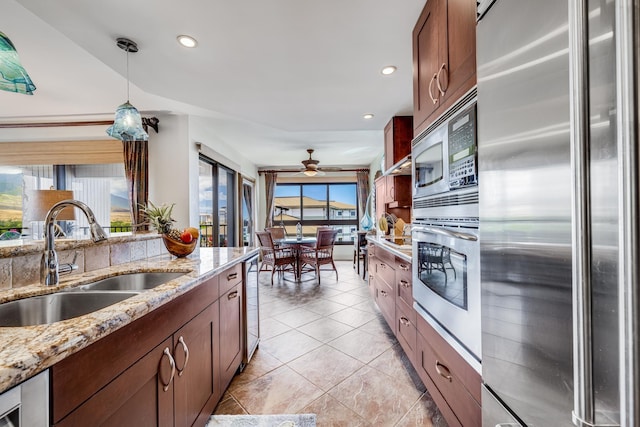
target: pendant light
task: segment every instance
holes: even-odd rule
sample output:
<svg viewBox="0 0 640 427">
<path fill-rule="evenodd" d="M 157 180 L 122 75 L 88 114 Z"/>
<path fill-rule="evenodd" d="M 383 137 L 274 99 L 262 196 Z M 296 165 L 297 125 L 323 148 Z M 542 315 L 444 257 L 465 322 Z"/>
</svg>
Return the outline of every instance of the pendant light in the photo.
<svg viewBox="0 0 640 427">
<path fill-rule="evenodd" d="M 115 113 L 115 119 L 113 125 L 106 130 L 107 134 L 117 139 L 124 141 L 148 141 L 148 135 L 144 130 L 142 126 L 142 120 L 140 114 L 136 108 L 129 103 L 129 52 L 135 53 L 139 50 L 136 43 L 126 38 L 117 38 L 117 46 L 127 52 L 127 101 L 118 107 Z"/>
<path fill-rule="evenodd" d="M 36 88 L 26 71 L 21 64 L 15 47 L 9 38 L 4 33 L 0 32 L 0 90 L 31 95 Z"/>
</svg>

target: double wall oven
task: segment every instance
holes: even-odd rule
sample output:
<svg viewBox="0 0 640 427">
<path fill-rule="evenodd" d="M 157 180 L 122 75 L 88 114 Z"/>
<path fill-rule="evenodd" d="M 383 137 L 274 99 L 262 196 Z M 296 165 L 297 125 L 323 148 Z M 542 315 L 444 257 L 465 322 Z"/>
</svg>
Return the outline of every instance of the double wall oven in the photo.
<svg viewBox="0 0 640 427">
<path fill-rule="evenodd" d="M 416 310 L 473 366 L 479 371 L 481 350 L 480 279 L 480 249 L 478 237 L 479 222 L 476 129 L 476 94 L 473 90 L 412 142 L 413 174 L 413 215 L 412 232 L 413 266 L 413 291 Z"/>
</svg>

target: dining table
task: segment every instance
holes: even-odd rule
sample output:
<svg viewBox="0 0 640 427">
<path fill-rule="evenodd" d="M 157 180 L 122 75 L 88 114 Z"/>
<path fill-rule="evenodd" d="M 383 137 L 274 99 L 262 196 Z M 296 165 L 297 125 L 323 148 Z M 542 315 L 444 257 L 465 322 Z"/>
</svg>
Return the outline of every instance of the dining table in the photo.
<svg viewBox="0 0 640 427">
<path fill-rule="evenodd" d="M 293 249 L 295 255 L 296 261 L 296 280 L 301 282 L 301 269 L 300 256 L 301 250 L 303 246 L 314 246 L 318 239 L 315 236 L 311 237 L 307 237 L 303 236 L 302 238 L 292 237 L 287 237 L 280 239 L 273 239 L 274 243 L 279 247 L 287 246 Z"/>
</svg>

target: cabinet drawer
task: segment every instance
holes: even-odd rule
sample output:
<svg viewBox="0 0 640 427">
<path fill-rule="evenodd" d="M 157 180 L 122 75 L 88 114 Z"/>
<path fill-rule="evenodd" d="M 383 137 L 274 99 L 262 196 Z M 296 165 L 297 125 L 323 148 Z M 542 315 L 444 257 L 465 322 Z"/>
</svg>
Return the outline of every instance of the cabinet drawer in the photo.
<svg viewBox="0 0 640 427">
<path fill-rule="evenodd" d="M 389 286 L 392 292 L 394 292 L 395 278 L 395 271 L 393 268 L 391 263 L 386 262 L 382 260 L 378 260 L 376 264 L 376 273 L 378 277 L 386 282 Z"/>
<path fill-rule="evenodd" d="M 436 354 L 440 357 L 440 361 L 449 367 L 450 369 L 455 371 L 455 375 L 459 379 L 470 394 L 477 402 L 481 402 L 481 376 L 441 337 L 439 333 L 428 324 L 419 314 L 416 318 L 416 322 L 418 333 L 422 335 Z"/>
<path fill-rule="evenodd" d="M 435 386 L 455 415 L 456 419 L 461 425 L 466 427 L 481 426 L 481 408 L 478 402 L 469 393 L 457 375 L 457 370 L 458 366 L 451 364 L 436 353 L 426 340 L 419 334 L 417 334 L 416 357 L 416 366 L 421 379 L 426 374 Z M 452 420 L 446 419 L 449 424 L 454 425 L 456 420 Z"/>
<path fill-rule="evenodd" d="M 392 329 L 395 330 L 395 296 L 392 288 L 386 283 L 378 277 L 376 277 L 375 282 L 377 291 L 376 300 L 381 311 L 387 322 Z"/>
<path fill-rule="evenodd" d="M 415 359 L 416 337 L 417 331 L 415 323 L 416 319 L 416 313 L 414 309 L 405 307 L 403 303 L 396 301 L 396 331 L 395 329 L 396 336 L 402 347 L 412 363 Z"/>
<path fill-rule="evenodd" d="M 387 250 L 384 249 L 380 247 L 376 248 L 376 257 L 382 262 L 391 266 L 395 265 L 395 255 Z"/>
<path fill-rule="evenodd" d="M 405 261 L 398 258 L 396 260 L 396 268 L 395 272 L 396 280 L 396 293 L 397 303 L 403 303 L 407 309 L 413 310 L 412 278 L 411 263 Z"/>
<path fill-rule="evenodd" d="M 230 289 L 242 281 L 242 263 L 233 266 L 222 272 L 219 276 L 219 287 L 220 285 L 219 293 L 221 296 L 225 294 Z"/>
</svg>

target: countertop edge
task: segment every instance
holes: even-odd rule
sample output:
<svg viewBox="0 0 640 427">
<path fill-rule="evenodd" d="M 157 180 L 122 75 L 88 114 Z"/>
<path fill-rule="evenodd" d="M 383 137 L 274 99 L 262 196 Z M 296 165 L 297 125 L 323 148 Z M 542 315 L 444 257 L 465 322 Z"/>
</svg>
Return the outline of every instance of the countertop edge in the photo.
<svg viewBox="0 0 640 427">
<path fill-rule="evenodd" d="M 408 262 L 412 262 L 412 252 L 408 250 L 401 250 L 396 247 L 394 247 L 395 245 L 384 238 L 374 235 L 367 235 L 366 240 L 390 252 Z"/>
</svg>

